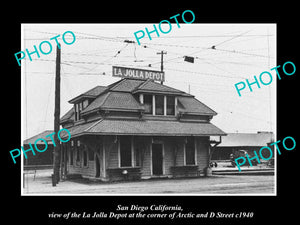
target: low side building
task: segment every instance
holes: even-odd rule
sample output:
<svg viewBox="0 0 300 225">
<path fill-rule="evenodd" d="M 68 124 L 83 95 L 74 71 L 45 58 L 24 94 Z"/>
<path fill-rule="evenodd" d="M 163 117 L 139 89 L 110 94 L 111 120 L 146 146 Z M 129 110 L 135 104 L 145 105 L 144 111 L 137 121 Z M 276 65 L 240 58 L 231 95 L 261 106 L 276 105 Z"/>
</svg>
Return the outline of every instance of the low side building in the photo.
<svg viewBox="0 0 300 225">
<path fill-rule="evenodd" d="M 269 146 L 269 144 L 273 143 L 274 141 L 274 136 L 272 132 L 259 132 L 255 133 L 228 133 L 226 137 L 222 137 L 222 142 L 213 150 L 212 155 L 212 160 L 229 160 L 230 158 L 230 154 L 231 154 L 238 150 L 245 150 L 248 152 L 249 156 L 255 156 L 253 151 L 256 151 L 258 155 L 260 149 L 265 146 Z M 266 151 L 261 153 L 267 158 L 269 157 L 269 151 Z M 274 154 L 274 146 L 270 146 L 273 152 Z"/>
<path fill-rule="evenodd" d="M 25 150 L 30 149 L 29 143 L 31 143 L 35 153 L 35 156 L 31 151 L 27 152 L 27 160 L 24 156 L 24 165 L 32 167 L 33 166 L 51 166 L 53 163 L 53 150 L 54 148 L 53 143 L 50 136 L 48 137 L 44 137 L 54 132 L 53 130 L 46 130 L 32 137 L 27 139 L 23 141 L 23 146 Z M 36 143 L 37 148 L 42 150 L 46 148 L 45 143 L 41 140 L 37 141 L 36 140 L 40 138 L 44 139 L 47 143 L 48 147 L 47 148 L 48 149 L 43 152 L 39 152 L 34 149 L 34 145 L 35 141 Z"/>
</svg>

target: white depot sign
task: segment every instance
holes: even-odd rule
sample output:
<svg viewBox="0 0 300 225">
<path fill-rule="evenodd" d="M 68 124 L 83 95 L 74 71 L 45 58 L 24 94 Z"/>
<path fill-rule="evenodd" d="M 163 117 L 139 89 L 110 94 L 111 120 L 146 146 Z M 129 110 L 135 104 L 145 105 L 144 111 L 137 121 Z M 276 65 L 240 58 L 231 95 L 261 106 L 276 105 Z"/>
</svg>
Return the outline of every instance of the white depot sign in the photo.
<svg viewBox="0 0 300 225">
<path fill-rule="evenodd" d="M 127 78 L 144 79 L 146 80 L 149 79 L 157 81 L 165 81 L 164 72 L 149 70 L 140 69 L 134 68 L 121 67 L 117 66 L 113 66 L 113 71 L 112 76 L 119 77 Z"/>
</svg>

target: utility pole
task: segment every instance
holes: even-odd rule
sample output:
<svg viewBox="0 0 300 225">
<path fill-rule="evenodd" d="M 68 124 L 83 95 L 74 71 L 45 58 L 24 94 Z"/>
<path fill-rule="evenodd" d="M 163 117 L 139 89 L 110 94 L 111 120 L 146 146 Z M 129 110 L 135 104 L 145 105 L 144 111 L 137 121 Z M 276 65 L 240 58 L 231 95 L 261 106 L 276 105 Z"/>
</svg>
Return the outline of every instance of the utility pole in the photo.
<svg viewBox="0 0 300 225">
<path fill-rule="evenodd" d="M 58 134 L 57 136 L 60 126 L 60 73 L 61 55 L 61 51 L 59 47 L 57 46 L 56 64 L 55 91 L 55 98 L 54 119 L 54 133 L 55 131 L 54 139 L 54 143 L 57 145 L 54 147 L 53 158 L 53 167 L 52 182 L 52 186 L 57 186 L 55 185 L 59 182 L 60 176 L 60 161 L 61 151 L 60 144 L 58 138 Z M 59 42 L 58 45 L 60 45 Z"/>
<path fill-rule="evenodd" d="M 168 53 L 166 52 L 165 52 L 162 50 L 161 52 L 157 52 L 158 56 L 160 53 L 161 57 L 161 72 L 163 72 L 163 55 Z M 161 81 L 161 84 L 163 84 L 163 81 Z"/>
</svg>

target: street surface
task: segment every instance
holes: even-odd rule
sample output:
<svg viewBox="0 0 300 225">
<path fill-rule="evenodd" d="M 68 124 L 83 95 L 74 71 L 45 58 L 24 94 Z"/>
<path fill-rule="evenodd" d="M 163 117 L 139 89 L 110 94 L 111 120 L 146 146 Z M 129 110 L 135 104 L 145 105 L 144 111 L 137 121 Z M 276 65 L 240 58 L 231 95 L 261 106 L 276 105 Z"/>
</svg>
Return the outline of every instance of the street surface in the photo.
<svg viewBox="0 0 300 225">
<path fill-rule="evenodd" d="M 98 181 L 92 181 L 85 179 L 68 180 L 59 182 L 56 187 L 52 187 L 51 175 L 52 171 L 48 170 L 41 170 L 37 172 L 34 180 L 34 174 L 25 174 L 25 188 L 23 188 L 23 194 L 37 195 L 46 195 L 50 194 L 59 195 L 79 195 L 84 194 L 99 195 L 136 194 L 160 194 L 165 195 L 172 194 L 174 195 L 179 194 L 198 194 L 203 195 L 212 194 L 219 195 L 229 194 L 240 195 L 248 194 L 269 195 L 275 195 L 275 176 L 271 175 L 214 175 L 211 177 L 187 178 L 175 179 L 164 179 L 146 180 L 130 182 L 122 182 L 106 183 Z"/>
</svg>

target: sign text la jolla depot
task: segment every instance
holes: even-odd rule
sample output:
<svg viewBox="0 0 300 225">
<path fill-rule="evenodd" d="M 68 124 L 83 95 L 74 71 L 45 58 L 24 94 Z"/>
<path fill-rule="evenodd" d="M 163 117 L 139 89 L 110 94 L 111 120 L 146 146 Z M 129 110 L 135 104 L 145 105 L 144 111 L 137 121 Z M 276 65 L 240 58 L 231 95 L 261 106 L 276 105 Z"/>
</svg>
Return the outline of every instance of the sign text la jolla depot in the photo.
<svg viewBox="0 0 300 225">
<path fill-rule="evenodd" d="M 156 81 L 164 81 L 165 79 L 164 72 L 149 70 L 140 69 L 134 68 L 121 67 L 117 66 L 113 66 L 113 71 L 112 76 L 126 78 L 145 79 L 145 80 L 150 79 Z"/>
</svg>

